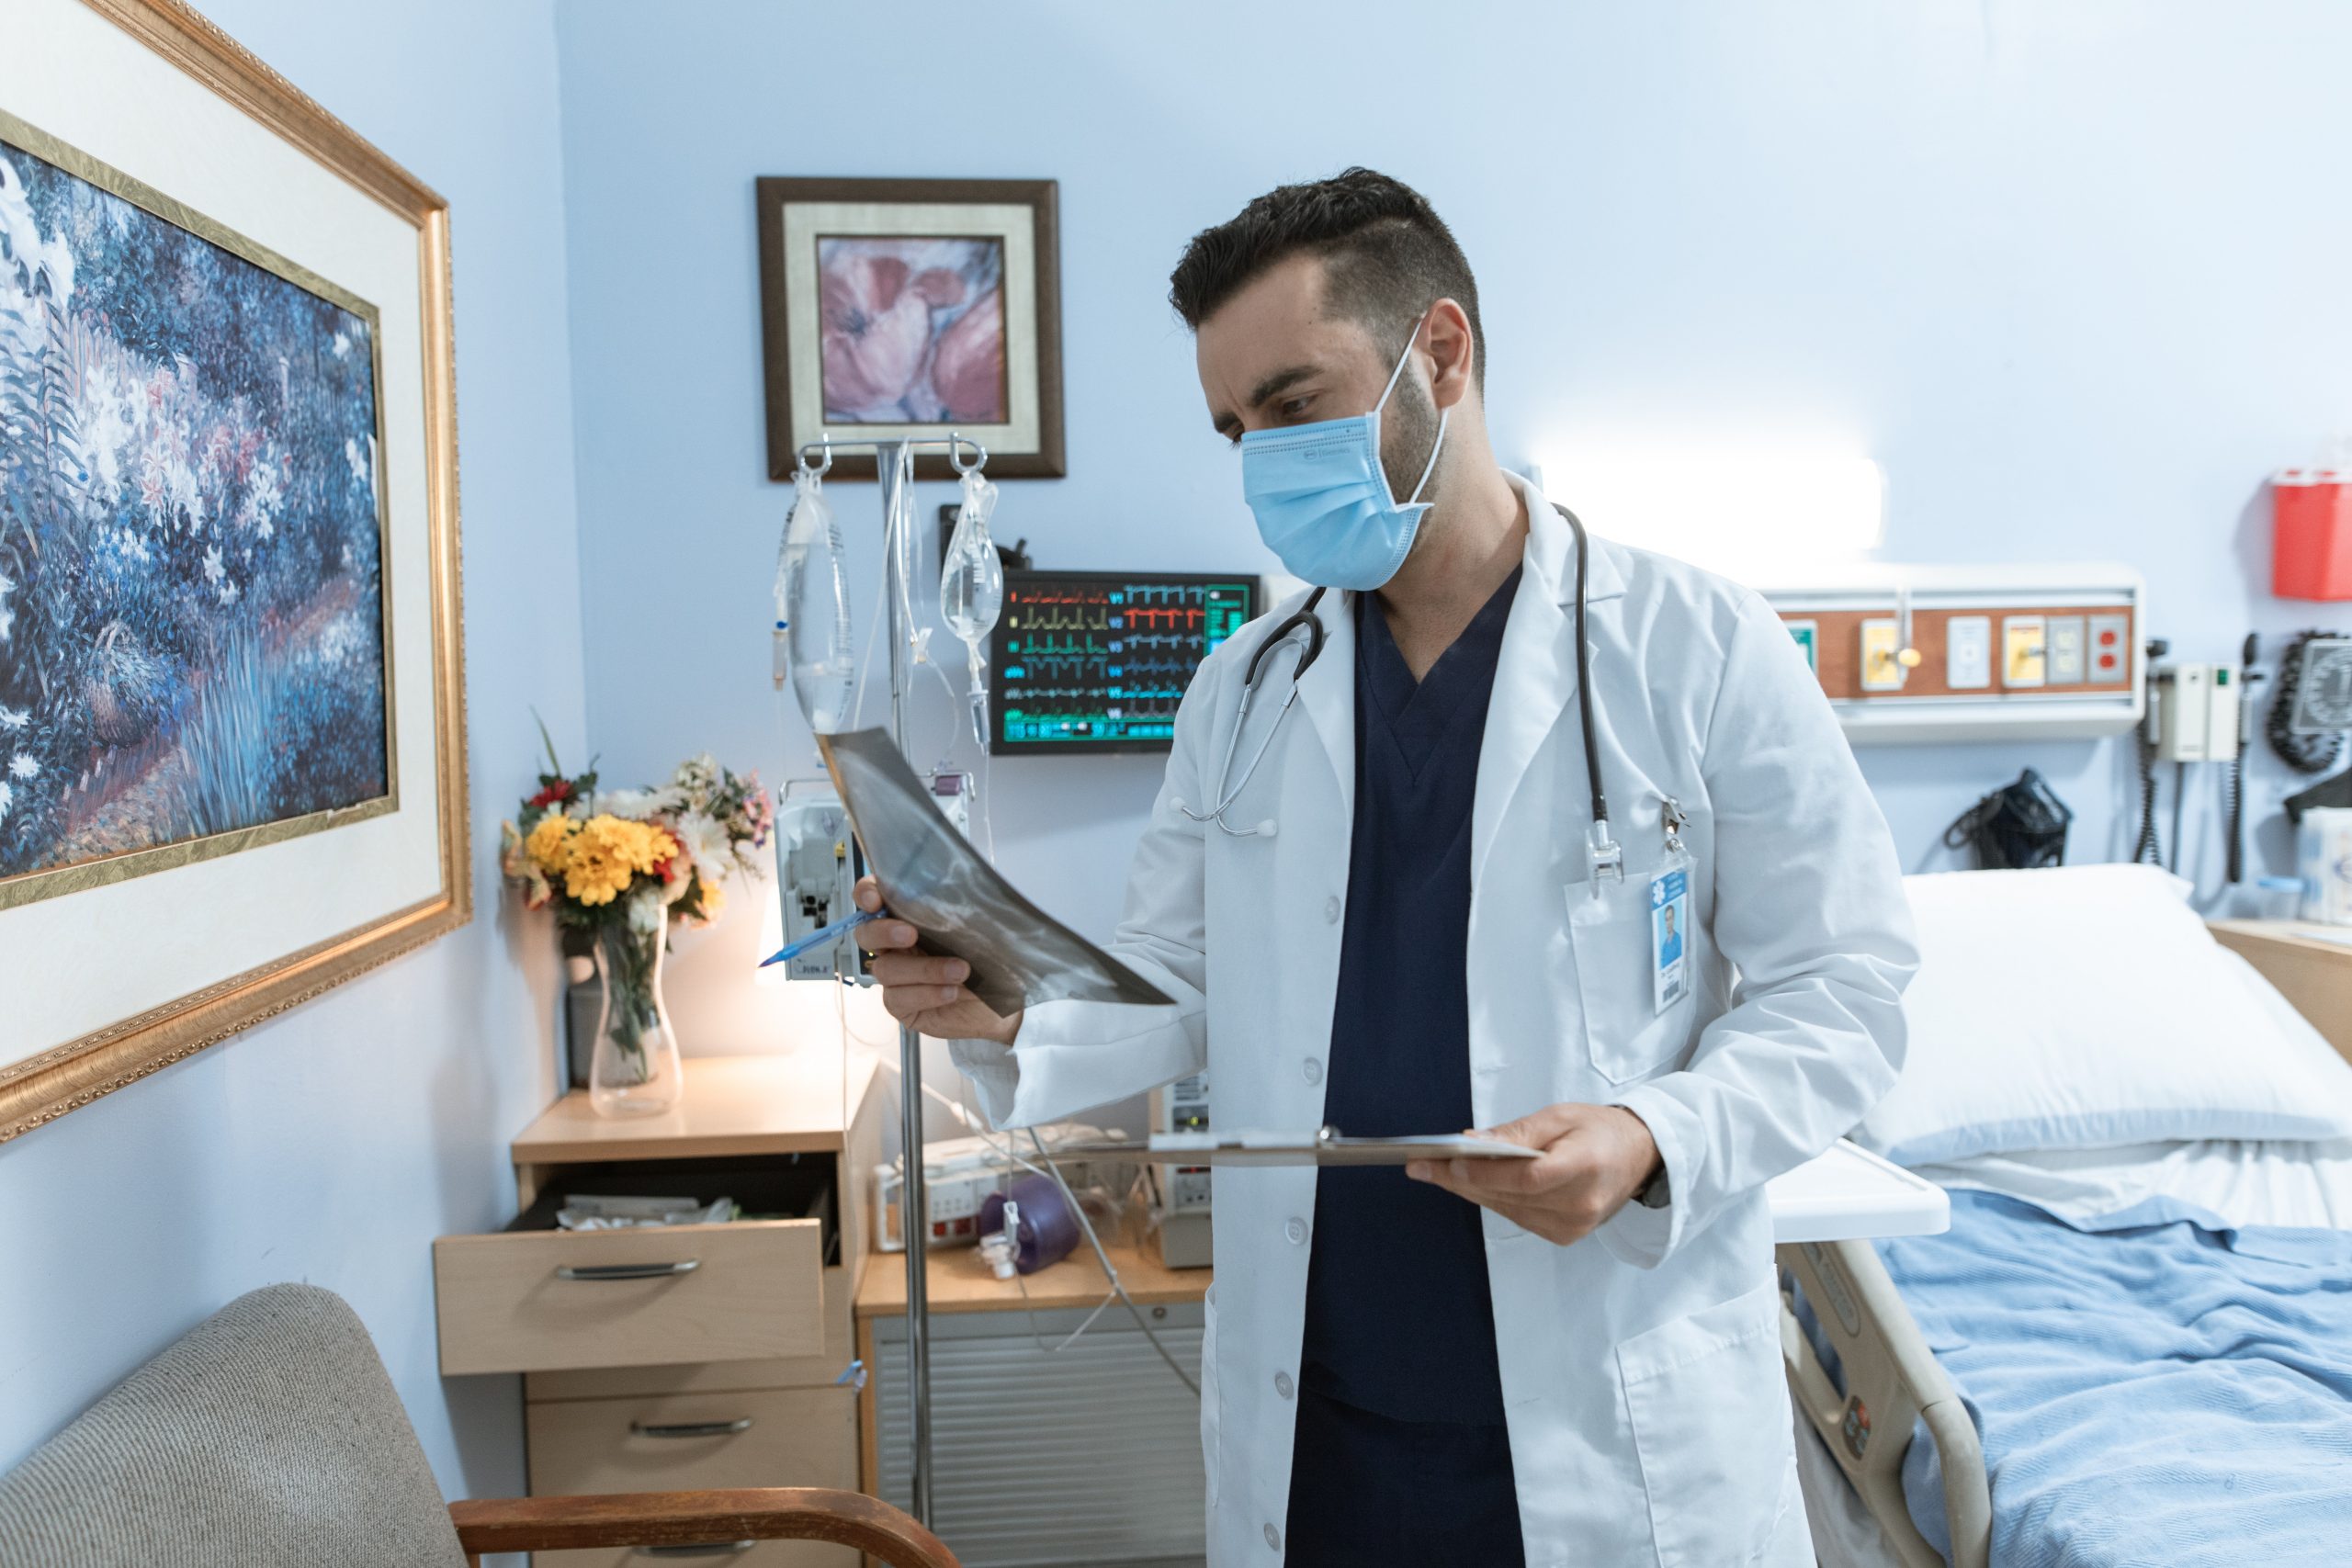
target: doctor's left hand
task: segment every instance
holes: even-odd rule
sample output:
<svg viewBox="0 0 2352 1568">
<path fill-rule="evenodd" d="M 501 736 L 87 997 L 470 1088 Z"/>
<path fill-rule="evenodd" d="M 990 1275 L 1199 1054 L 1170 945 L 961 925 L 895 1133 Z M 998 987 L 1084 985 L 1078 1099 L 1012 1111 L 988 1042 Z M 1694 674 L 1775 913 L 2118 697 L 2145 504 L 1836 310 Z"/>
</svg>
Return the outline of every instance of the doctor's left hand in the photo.
<svg viewBox="0 0 2352 1568">
<path fill-rule="evenodd" d="M 1409 1163 L 1406 1173 L 1414 1179 L 1429 1181 L 1488 1208 L 1524 1229 L 1558 1245 L 1571 1244 L 1598 1228 L 1643 1189 L 1657 1169 L 1661 1156 L 1648 1128 L 1636 1114 L 1621 1107 L 1561 1102 L 1484 1133 L 1487 1135 L 1544 1151 L 1535 1160 L 1465 1159 Z"/>
</svg>

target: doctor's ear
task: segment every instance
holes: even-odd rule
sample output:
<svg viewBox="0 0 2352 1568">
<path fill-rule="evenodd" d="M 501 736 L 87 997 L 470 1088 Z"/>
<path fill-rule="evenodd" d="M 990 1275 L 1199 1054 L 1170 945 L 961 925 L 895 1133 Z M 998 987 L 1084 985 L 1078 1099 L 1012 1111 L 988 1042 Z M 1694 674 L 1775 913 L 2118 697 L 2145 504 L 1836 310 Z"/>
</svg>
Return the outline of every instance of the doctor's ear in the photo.
<svg viewBox="0 0 2352 1568">
<path fill-rule="evenodd" d="M 1431 394 L 1436 408 L 1448 409 L 1457 406 L 1475 386 L 1476 340 L 1473 326 L 1460 304 L 1451 298 L 1442 298 L 1430 308 L 1424 333 L 1424 343 L 1432 358 Z"/>
</svg>

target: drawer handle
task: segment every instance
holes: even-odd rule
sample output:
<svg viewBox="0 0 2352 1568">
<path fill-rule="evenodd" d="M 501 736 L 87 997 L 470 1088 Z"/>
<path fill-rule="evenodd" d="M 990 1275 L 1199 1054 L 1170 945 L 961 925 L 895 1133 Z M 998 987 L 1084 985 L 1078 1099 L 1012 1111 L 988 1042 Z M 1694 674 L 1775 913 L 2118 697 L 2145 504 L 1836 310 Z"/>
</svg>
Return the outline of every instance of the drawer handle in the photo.
<svg viewBox="0 0 2352 1568">
<path fill-rule="evenodd" d="M 569 1280 L 594 1281 L 628 1280 L 680 1276 L 692 1272 L 699 1267 L 699 1259 L 689 1258 L 672 1262 L 578 1266 L 561 1266 L 555 1271 L 558 1278 Z"/>
<path fill-rule="evenodd" d="M 728 1556 L 737 1555 L 752 1550 L 758 1543 L 754 1539 L 730 1542 L 708 1542 L 640 1547 L 637 1549 L 639 1555 L 655 1558 L 685 1558 Z"/>
<path fill-rule="evenodd" d="M 668 1424 L 631 1423 L 631 1431 L 638 1436 L 659 1438 L 693 1438 L 735 1435 L 749 1430 L 754 1424 L 752 1416 L 729 1420 Z"/>
</svg>

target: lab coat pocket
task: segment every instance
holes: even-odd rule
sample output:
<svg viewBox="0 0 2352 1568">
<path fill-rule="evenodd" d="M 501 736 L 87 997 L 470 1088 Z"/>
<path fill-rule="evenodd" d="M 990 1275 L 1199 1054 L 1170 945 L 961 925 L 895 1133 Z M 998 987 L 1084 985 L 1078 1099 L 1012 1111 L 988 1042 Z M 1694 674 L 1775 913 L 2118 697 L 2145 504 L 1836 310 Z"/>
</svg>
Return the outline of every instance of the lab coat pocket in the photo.
<svg viewBox="0 0 2352 1568">
<path fill-rule="evenodd" d="M 1204 1295 L 1203 1329 L 1198 1377 L 1201 1405 L 1200 1432 L 1206 1478 L 1206 1504 L 1213 1510 L 1217 1501 L 1220 1474 L 1220 1432 L 1219 1387 L 1216 1355 L 1217 1349 L 1216 1288 L 1212 1282 Z"/>
<path fill-rule="evenodd" d="M 1791 1417 L 1780 1358 L 1776 1286 L 1769 1281 L 1749 1292 L 1650 1329 L 1622 1343 L 1616 1350 L 1620 1374 L 1649 1506 L 1651 1527 L 1661 1568 L 1714 1568 L 1747 1563 L 1769 1547 L 1783 1509 Z"/>
<path fill-rule="evenodd" d="M 1695 1005 L 1689 989 L 1662 1011 L 1657 1010 L 1653 982 L 1656 967 L 1650 896 L 1651 874 L 1628 871 L 1622 881 L 1605 885 L 1597 897 L 1589 882 L 1572 883 L 1565 891 L 1585 1038 L 1592 1066 L 1609 1084 L 1619 1085 L 1649 1076 L 1679 1055 L 1687 1044 Z"/>
</svg>

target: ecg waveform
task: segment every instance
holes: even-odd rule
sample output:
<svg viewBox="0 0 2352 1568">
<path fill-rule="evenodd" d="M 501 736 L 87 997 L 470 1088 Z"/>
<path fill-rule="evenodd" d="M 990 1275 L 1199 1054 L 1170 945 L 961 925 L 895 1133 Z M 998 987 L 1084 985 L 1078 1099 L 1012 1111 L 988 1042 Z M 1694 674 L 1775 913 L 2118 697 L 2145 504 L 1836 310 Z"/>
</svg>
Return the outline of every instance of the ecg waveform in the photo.
<svg viewBox="0 0 2352 1568">
<path fill-rule="evenodd" d="M 1176 709 L 1202 660 L 1257 613 L 1258 583 L 1248 578 L 1016 571 L 1008 574 L 1003 608 L 994 639 L 991 678 L 995 729 L 990 748 L 997 752 L 1165 750 L 1172 737 Z"/>
</svg>

